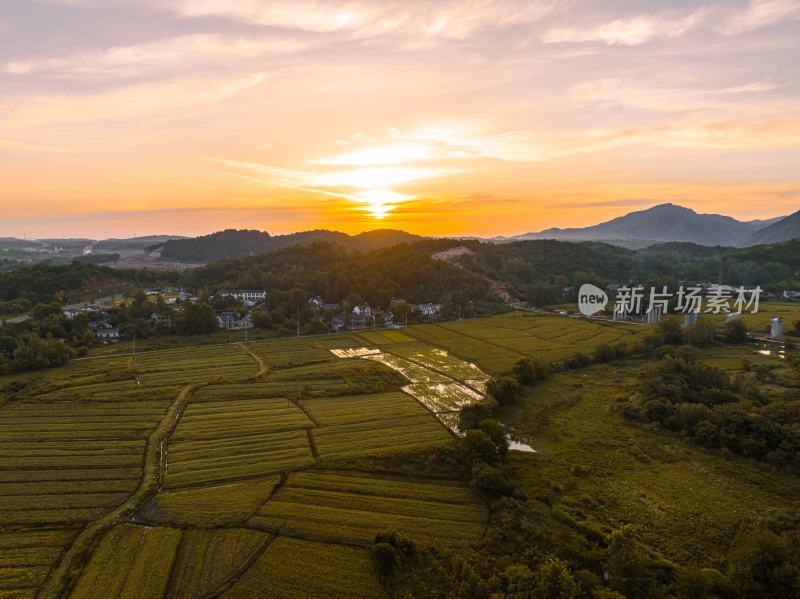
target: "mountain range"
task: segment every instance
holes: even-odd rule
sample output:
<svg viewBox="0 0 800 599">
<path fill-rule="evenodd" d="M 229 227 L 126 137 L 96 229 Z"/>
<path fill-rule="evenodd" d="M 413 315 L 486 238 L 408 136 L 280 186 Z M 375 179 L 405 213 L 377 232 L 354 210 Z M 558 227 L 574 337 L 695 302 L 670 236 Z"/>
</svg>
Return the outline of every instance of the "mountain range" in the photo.
<svg viewBox="0 0 800 599">
<path fill-rule="evenodd" d="M 740 221 L 728 216 L 716 214 L 702 214 L 678 205 L 667 203 L 644 210 L 632 212 L 599 224 L 582 228 L 553 228 L 506 238 L 499 238 L 494 241 L 512 241 L 532 239 L 554 239 L 568 241 L 601 241 L 632 248 L 639 248 L 665 242 L 689 242 L 709 246 L 744 247 L 753 245 L 783 241 L 800 236 L 800 212 L 789 216 L 766 220 Z"/>
<path fill-rule="evenodd" d="M 265 231 L 228 229 L 199 237 L 183 237 L 166 235 L 97 241 L 85 239 L 22 240 L 13 238 L 0 238 L 0 257 L 27 261 L 45 259 L 66 261 L 85 253 L 93 253 L 99 258 L 112 254 L 126 256 L 149 253 L 148 259 L 189 263 L 206 263 L 219 260 L 260 254 L 297 244 L 306 245 L 320 241 L 334 242 L 352 250 L 367 251 L 420 240 L 424 237 L 398 230 L 380 229 L 352 235 L 330 230 L 314 230 L 282 235 L 271 235 Z M 476 237 L 459 238 L 500 243 L 539 239 L 552 239 L 562 241 L 599 241 L 632 249 L 641 249 L 663 243 L 690 243 L 711 247 L 723 246 L 737 248 L 776 243 L 800 237 L 800 210 L 788 216 L 764 220 L 740 221 L 731 217 L 717 214 L 702 214 L 685 207 L 668 203 L 627 214 L 598 224 L 581 228 L 552 228 L 510 237 L 498 237 L 486 240 Z"/>
</svg>

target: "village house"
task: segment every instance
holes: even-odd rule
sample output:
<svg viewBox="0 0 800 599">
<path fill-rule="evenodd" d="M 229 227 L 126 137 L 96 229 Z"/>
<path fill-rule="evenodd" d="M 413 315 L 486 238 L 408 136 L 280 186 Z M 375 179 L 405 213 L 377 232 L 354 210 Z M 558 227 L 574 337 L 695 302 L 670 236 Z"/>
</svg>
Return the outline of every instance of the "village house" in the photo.
<svg viewBox="0 0 800 599">
<path fill-rule="evenodd" d="M 232 297 L 240 301 L 246 306 L 251 307 L 263 302 L 266 301 L 267 294 L 266 290 L 231 289 L 221 289 L 215 294 L 221 297 Z"/>
<path fill-rule="evenodd" d="M 387 328 L 394 328 L 394 316 L 391 311 L 381 312 L 378 322 L 383 324 L 382 325 Z"/>
<path fill-rule="evenodd" d="M 343 312 L 332 316 L 330 324 L 330 330 L 335 332 L 340 330 L 344 328 L 346 324 L 346 314 Z"/>
<path fill-rule="evenodd" d="M 118 340 L 120 337 L 120 333 L 118 329 L 114 328 L 101 328 L 97 330 L 96 329 L 95 334 L 96 338 L 108 340 Z"/>
<path fill-rule="evenodd" d="M 165 314 L 161 314 L 153 313 L 150 318 L 154 325 L 158 328 L 170 328 L 172 325 L 172 320 L 170 316 Z"/>
<path fill-rule="evenodd" d="M 227 330 L 232 330 L 249 328 L 253 327 L 251 316 L 249 313 L 243 315 L 238 312 L 222 312 L 217 315 L 217 321 L 219 328 Z"/>
<path fill-rule="evenodd" d="M 314 296 L 316 297 L 309 298 L 308 303 L 309 308 L 314 312 L 317 312 L 323 309 L 324 303 L 325 303 L 323 298 L 319 296 Z"/>
<path fill-rule="evenodd" d="M 331 312 L 340 309 L 340 304 L 327 302 L 320 296 L 309 298 L 308 305 L 312 312 L 317 313 L 322 311 L 327 312 Z"/>
<path fill-rule="evenodd" d="M 372 325 L 372 318 L 373 316 L 371 307 L 365 303 L 354 307 L 350 316 L 350 330 L 358 330 L 367 328 Z"/>
</svg>

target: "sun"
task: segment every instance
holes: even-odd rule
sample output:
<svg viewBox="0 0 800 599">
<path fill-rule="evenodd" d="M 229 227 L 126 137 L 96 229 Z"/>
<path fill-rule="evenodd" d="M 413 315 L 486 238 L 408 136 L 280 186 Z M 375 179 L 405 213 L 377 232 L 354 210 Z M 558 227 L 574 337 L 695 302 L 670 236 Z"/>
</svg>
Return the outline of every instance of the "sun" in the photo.
<svg viewBox="0 0 800 599">
<path fill-rule="evenodd" d="M 356 193 L 352 196 L 352 200 L 362 205 L 364 210 L 372 217 L 379 220 L 384 218 L 390 214 L 400 203 L 413 199 L 413 196 L 400 193 L 387 189 L 371 189 Z"/>
</svg>

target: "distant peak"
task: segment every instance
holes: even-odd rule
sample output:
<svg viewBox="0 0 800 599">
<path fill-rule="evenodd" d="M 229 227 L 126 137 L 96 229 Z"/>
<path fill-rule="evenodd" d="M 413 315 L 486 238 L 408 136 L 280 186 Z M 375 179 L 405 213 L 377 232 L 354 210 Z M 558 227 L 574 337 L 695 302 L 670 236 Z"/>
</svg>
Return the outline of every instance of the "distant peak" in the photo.
<svg viewBox="0 0 800 599">
<path fill-rule="evenodd" d="M 697 214 L 694 210 L 686 207 L 671 203 L 663 203 L 650 208 L 649 211 L 668 211 L 686 213 Z"/>
</svg>

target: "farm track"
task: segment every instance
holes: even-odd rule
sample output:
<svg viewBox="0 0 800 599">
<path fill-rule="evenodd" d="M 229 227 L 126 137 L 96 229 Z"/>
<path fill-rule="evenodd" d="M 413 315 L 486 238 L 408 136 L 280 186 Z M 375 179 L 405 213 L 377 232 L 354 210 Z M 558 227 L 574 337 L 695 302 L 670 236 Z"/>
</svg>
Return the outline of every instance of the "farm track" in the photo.
<svg viewBox="0 0 800 599">
<path fill-rule="evenodd" d="M 209 383 L 199 383 L 184 386 L 167 409 L 158 424 L 148 436 L 141 479 L 139 485 L 126 501 L 111 512 L 87 525 L 66 551 L 56 566 L 51 571 L 36 596 L 42 599 L 54 599 L 65 596 L 72 582 L 76 580 L 81 566 L 87 558 L 89 550 L 100 535 L 114 525 L 132 517 L 136 510 L 156 491 L 162 465 L 161 446 L 176 425 L 181 413 L 189 399 L 194 392 Z"/>
<path fill-rule="evenodd" d="M 270 369 L 269 364 L 260 356 L 251 350 L 248 344 L 238 344 L 241 349 L 257 362 L 259 369 L 256 374 L 249 378 L 254 379 L 261 378 L 266 381 L 267 375 Z"/>
<path fill-rule="evenodd" d="M 125 502 L 112 511 L 87 525 L 78 535 L 57 564 L 50 572 L 36 595 L 37 599 L 55 599 L 65 596 L 77 578 L 90 550 L 100 536 L 115 524 L 125 521 L 131 521 L 136 511 L 161 487 L 166 476 L 166 442 L 175 429 L 192 395 L 200 388 L 215 384 L 216 380 L 184 385 L 165 411 L 158 423 L 148 436 L 139 486 L 134 491 Z M 245 344 L 237 344 L 239 348 L 253 358 L 258 366 L 257 373 L 246 378 L 243 382 L 260 378 L 265 379 L 269 368 L 268 364 Z"/>
</svg>

